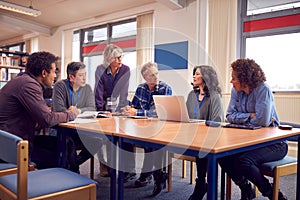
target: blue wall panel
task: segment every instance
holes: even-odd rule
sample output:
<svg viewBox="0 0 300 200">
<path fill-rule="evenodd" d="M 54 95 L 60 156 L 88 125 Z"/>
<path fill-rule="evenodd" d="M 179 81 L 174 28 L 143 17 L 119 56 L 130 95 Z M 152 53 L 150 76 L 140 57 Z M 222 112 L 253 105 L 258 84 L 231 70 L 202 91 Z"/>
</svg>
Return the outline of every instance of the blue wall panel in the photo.
<svg viewBox="0 0 300 200">
<path fill-rule="evenodd" d="M 155 61 L 158 65 L 158 69 L 161 70 L 183 69 L 188 69 L 188 41 L 184 41 L 182 42 L 172 43 L 155 45 L 155 50 L 154 55 Z"/>
</svg>

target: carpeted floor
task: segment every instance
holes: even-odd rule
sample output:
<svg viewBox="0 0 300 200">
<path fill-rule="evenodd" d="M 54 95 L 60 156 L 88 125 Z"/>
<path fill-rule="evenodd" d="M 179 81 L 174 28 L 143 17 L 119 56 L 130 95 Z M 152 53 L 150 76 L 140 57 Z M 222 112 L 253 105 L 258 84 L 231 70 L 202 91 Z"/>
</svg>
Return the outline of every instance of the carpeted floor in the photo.
<svg viewBox="0 0 300 200">
<path fill-rule="evenodd" d="M 190 194 L 192 193 L 194 186 L 189 183 L 189 163 L 187 163 L 187 178 L 181 178 L 181 160 L 174 160 L 173 167 L 173 173 L 172 182 L 173 184 L 171 192 L 167 192 L 164 189 L 159 195 L 154 198 L 150 196 L 152 192 L 153 188 L 153 181 L 151 184 L 141 188 L 134 188 L 134 180 L 125 184 L 124 194 L 125 200 L 155 199 L 160 200 L 187 200 Z M 95 180 L 99 181 L 100 187 L 98 190 L 98 199 L 105 200 L 109 200 L 110 178 L 104 178 L 99 176 L 99 163 L 95 158 Z M 289 200 L 293 200 L 297 198 L 295 197 L 296 181 L 296 175 L 289 175 L 281 178 L 280 183 L 280 190 L 285 194 L 286 194 Z M 237 186 L 233 184 L 232 195 L 232 200 L 240 200 L 240 191 Z M 89 160 L 80 167 L 81 174 L 89 177 Z M 136 158 L 136 169 L 139 174 L 142 164 L 142 158 Z M 259 192 L 259 196 L 255 199 L 262 200 L 266 200 L 267 198 L 262 197 Z"/>
</svg>

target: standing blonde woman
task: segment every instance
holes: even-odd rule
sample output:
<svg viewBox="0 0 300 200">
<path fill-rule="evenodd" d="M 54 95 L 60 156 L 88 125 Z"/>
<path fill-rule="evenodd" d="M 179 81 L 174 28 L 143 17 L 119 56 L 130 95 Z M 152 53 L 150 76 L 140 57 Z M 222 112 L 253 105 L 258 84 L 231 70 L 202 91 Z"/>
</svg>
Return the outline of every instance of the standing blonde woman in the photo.
<svg viewBox="0 0 300 200">
<path fill-rule="evenodd" d="M 130 72 L 130 68 L 122 63 L 123 52 L 121 48 L 113 44 L 108 44 L 104 50 L 104 55 L 103 64 L 99 65 L 96 70 L 95 77 L 95 101 L 96 107 L 98 111 L 103 111 L 108 110 L 107 103 L 108 98 L 112 98 L 119 99 L 116 110 L 120 112 L 120 109 L 128 104 L 128 100 L 127 100 L 129 84 Z M 135 161 L 133 151 L 133 145 L 128 143 L 124 143 L 124 149 L 129 152 L 128 157 L 124 160 L 128 160 L 125 164 L 124 183 L 132 179 L 136 176 L 135 169 Z M 98 157 L 100 161 L 100 176 L 109 176 L 109 168 L 102 164 L 104 160 L 102 152 L 98 152 Z M 109 151 L 109 146 L 111 145 L 107 141 L 107 154 Z M 109 163 L 110 157 L 108 153 L 107 156 L 108 163 Z"/>
</svg>

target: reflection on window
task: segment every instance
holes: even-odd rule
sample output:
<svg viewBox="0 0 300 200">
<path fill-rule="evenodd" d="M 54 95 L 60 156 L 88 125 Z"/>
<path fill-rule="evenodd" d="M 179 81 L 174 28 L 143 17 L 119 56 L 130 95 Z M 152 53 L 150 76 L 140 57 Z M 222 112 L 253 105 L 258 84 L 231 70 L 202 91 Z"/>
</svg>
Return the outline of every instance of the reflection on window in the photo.
<svg viewBox="0 0 300 200">
<path fill-rule="evenodd" d="M 79 32 L 77 32 L 73 34 L 72 52 L 72 60 L 75 61 L 80 61 L 80 45 Z"/>
<path fill-rule="evenodd" d="M 93 30 L 85 31 L 84 36 L 84 43 L 95 42 L 100 41 L 107 40 L 107 29 L 106 27 L 104 28 L 95 29 Z"/>
<path fill-rule="evenodd" d="M 87 75 L 86 80 L 89 85 L 94 89 L 95 85 L 95 73 L 97 66 L 103 63 L 103 55 L 96 55 L 98 56 L 94 56 L 84 57 L 83 63 L 87 66 L 86 71 L 87 69 Z"/>
<path fill-rule="evenodd" d="M 254 15 L 264 13 L 273 12 L 277 11 L 290 9 L 300 7 L 300 1 L 298 0 L 288 0 L 272 1 L 252 0 L 248 0 L 247 9 L 247 16 L 252 15 Z"/>
<path fill-rule="evenodd" d="M 251 38 L 246 38 L 246 57 L 253 59 L 261 66 L 265 73 L 267 80 L 267 82 L 271 87 L 273 91 L 300 91 L 300 81 L 299 77 L 300 71 L 300 62 L 299 58 L 300 46 L 300 33 L 294 33 L 292 34 L 276 35 L 270 36 Z"/>
<path fill-rule="evenodd" d="M 136 21 L 132 22 L 126 23 L 125 24 L 115 25 L 112 27 L 112 38 L 117 38 L 129 36 L 136 35 Z"/>
<path fill-rule="evenodd" d="M 130 67 L 130 76 L 129 87 L 129 91 L 135 91 L 137 86 L 137 76 L 140 76 L 140 74 L 137 75 L 136 64 L 136 51 L 133 51 L 129 52 L 125 52 L 123 53 L 124 57 L 123 58 L 122 63 Z"/>
<path fill-rule="evenodd" d="M 9 47 L 9 51 L 21 51 L 20 46 L 21 45 L 15 45 L 17 46 L 13 46 Z"/>
</svg>

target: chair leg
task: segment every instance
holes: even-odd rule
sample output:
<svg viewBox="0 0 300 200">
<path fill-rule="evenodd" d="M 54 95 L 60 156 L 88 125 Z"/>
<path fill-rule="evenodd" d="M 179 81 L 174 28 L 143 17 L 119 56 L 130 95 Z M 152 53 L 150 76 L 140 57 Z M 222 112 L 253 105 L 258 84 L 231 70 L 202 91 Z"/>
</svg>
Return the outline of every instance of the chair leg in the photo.
<svg viewBox="0 0 300 200">
<path fill-rule="evenodd" d="M 93 179 L 94 179 L 94 157 L 91 157 L 90 160 L 90 178 Z"/>
<path fill-rule="evenodd" d="M 192 161 L 190 161 L 190 184 L 194 184 L 195 182 L 194 166 L 194 162 Z"/>
<path fill-rule="evenodd" d="M 232 186 L 232 182 L 231 178 L 227 175 L 226 176 L 226 200 L 230 200 L 231 198 Z"/>
<path fill-rule="evenodd" d="M 172 157 L 173 157 L 172 153 L 168 153 L 168 183 L 167 192 L 171 192 L 172 190 Z"/>
<path fill-rule="evenodd" d="M 186 178 L 186 160 L 182 160 L 182 178 Z"/>
<path fill-rule="evenodd" d="M 276 166 L 274 170 L 273 183 L 273 200 L 277 200 L 278 198 L 279 186 L 280 176 L 277 168 Z"/>
</svg>

